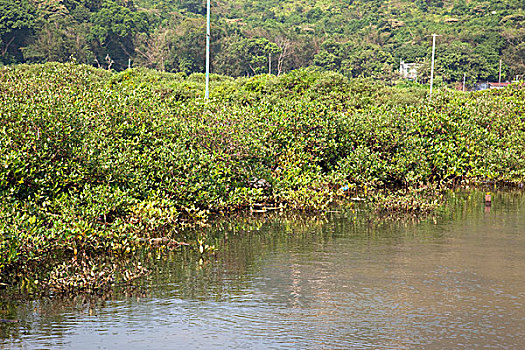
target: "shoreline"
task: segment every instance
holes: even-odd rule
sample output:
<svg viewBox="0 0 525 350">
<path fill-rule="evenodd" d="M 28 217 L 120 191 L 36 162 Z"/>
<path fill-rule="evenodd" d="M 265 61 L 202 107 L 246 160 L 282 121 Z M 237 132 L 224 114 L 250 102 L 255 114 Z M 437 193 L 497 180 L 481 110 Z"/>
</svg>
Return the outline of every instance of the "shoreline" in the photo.
<svg viewBox="0 0 525 350">
<path fill-rule="evenodd" d="M 206 260 L 213 257 L 215 249 L 222 249 L 212 244 L 213 240 L 206 235 L 210 227 L 219 226 L 240 220 L 252 222 L 265 222 L 269 219 L 280 217 L 286 218 L 293 217 L 307 218 L 322 217 L 332 214 L 362 215 L 377 223 L 388 222 L 416 222 L 440 215 L 438 212 L 446 206 L 451 195 L 456 193 L 463 194 L 478 193 L 480 204 L 488 186 L 470 186 L 441 189 L 439 202 L 435 202 L 428 210 L 413 210 L 409 211 L 399 210 L 400 205 L 396 201 L 415 203 L 414 197 L 390 197 L 394 204 L 392 208 L 381 206 L 385 203 L 392 205 L 389 201 L 376 202 L 348 200 L 321 210 L 289 210 L 285 209 L 264 211 L 253 211 L 246 209 L 220 214 L 211 214 L 208 220 L 190 225 L 172 227 L 167 235 L 153 238 L 138 238 L 130 251 L 119 254 L 109 251 L 78 254 L 62 253 L 61 257 L 46 256 L 42 261 L 35 261 L 13 267 L 11 273 L 16 273 L 19 277 L 1 282 L 0 289 L 13 289 L 26 298 L 32 295 L 36 297 L 57 295 L 98 294 L 122 287 L 133 288 L 135 280 L 145 277 L 150 273 L 143 260 L 145 256 L 162 256 L 173 253 L 178 254 L 184 249 L 194 250 L 197 256 L 200 248 L 206 247 L 200 253 L 200 258 Z M 523 184 L 494 187 L 491 183 L 490 190 L 505 193 L 525 193 Z M 179 240 L 180 232 L 184 232 L 184 237 L 191 238 L 184 241 Z M 92 271 L 98 271 L 95 275 Z"/>
</svg>

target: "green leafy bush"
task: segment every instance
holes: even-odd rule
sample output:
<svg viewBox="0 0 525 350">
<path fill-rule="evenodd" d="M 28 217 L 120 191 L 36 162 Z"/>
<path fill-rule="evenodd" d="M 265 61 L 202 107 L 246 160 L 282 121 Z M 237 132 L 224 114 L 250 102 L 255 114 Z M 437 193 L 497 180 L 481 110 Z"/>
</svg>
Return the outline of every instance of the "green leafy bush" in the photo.
<svg viewBox="0 0 525 350">
<path fill-rule="evenodd" d="M 0 276 L 31 261 L 40 261 L 59 252 L 66 255 L 108 253 L 125 254 L 152 237 L 175 236 L 173 228 L 204 219 L 212 212 L 236 210 L 261 203 L 286 205 L 290 208 L 321 209 L 349 191 L 339 190 L 346 185 L 355 193 L 360 190 L 417 188 L 431 184 L 448 185 L 466 181 L 523 181 L 525 177 L 525 89 L 519 84 L 504 90 L 465 94 L 452 91 L 441 91 L 429 102 L 424 89 L 416 86 L 405 88 L 391 87 L 365 79 L 350 80 L 339 74 L 300 70 L 281 76 L 261 76 L 235 79 L 213 75 L 209 104 L 203 102 L 202 75 L 185 76 L 132 68 L 116 75 L 86 66 L 55 64 L 0 67 Z M 411 201 L 398 201 L 387 196 L 384 202 L 405 208 Z"/>
</svg>

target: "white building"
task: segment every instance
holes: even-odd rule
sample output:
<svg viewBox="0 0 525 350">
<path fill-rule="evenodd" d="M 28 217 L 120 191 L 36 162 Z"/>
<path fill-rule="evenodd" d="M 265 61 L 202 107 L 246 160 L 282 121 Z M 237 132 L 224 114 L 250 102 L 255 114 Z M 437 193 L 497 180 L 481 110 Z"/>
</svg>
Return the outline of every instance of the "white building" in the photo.
<svg viewBox="0 0 525 350">
<path fill-rule="evenodd" d="M 417 73 L 418 69 L 421 65 L 417 63 L 405 63 L 402 59 L 400 62 L 400 74 L 401 78 L 417 81 Z"/>
</svg>

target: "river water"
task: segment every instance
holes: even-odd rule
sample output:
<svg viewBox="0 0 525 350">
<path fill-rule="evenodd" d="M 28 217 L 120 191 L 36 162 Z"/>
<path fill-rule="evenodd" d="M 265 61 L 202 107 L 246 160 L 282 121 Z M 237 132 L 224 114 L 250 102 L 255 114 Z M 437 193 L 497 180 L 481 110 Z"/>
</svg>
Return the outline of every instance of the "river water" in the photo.
<svg viewBox="0 0 525 350">
<path fill-rule="evenodd" d="M 264 214 L 257 218 L 240 218 L 206 229 L 209 242 L 215 242 L 220 249 L 199 263 L 198 253 L 188 250 L 160 258 L 151 268 L 153 272 L 134 289 L 95 297 L 82 296 L 0 301 L 0 318 L 17 319 L 19 323 L 0 323 L 0 349 L 351 349 L 525 349 L 525 196 L 518 192 L 494 193 L 492 207 L 485 208 L 482 192 L 452 195 L 450 207 L 435 216 L 421 220 L 415 219 L 384 218 L 357 211 L 337 211 L 323 215 Z"/>
</svg>

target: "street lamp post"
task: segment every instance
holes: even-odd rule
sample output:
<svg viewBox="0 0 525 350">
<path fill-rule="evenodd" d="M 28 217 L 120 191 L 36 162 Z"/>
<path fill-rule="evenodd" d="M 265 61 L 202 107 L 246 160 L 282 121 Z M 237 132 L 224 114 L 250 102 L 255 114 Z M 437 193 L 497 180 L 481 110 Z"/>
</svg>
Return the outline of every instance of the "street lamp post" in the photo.
<svg viewBox="0 0 525 350">
<path fill-rule="evenodd" d="M 206 39 L 206 73 L 205 80 L 206 84 L 205 91 L 205 101 L 209 101 L 209 81 L 210 59 L 210 34 L 211 36 L 210 29 L 210 0 L 207 0 L 207 18 Z"/>
<path fill-rule="evenodd" d="M 435 48 L 436 34 L 432 34 L 433 39 L 432 54 L 431 68 L 430 87 L 430 96 L 432 96 L 433 88 L 434 67 L 435 52 Z"/>
<path fill-rule="evenodd" d="M 502 59 L 500 59 L 499 64 L 499 76 L 498 83 L 501 83 L 501 75 L 502 63 Z"/>
</svg>

